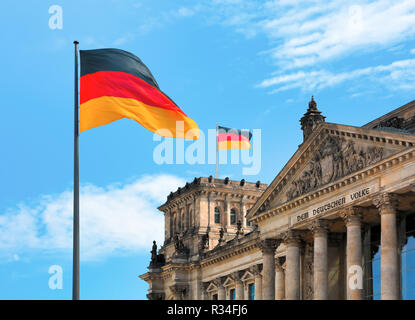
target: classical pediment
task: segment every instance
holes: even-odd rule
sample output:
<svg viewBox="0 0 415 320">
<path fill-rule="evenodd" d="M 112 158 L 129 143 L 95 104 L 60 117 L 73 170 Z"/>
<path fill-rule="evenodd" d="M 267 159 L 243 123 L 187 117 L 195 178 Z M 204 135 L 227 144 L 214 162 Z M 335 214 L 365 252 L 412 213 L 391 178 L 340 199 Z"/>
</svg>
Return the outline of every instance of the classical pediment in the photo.
<svg viewBox="0 0 415 320">
<path fill-rule="evenodd" d="M 254 276 L 250 271 L 246 271 L 241 278 L 242 281 L 245 281 L 250 280 L 254 278 Z"/>
<path fill-rule="evenodd" d="M 225 285 L 225 287 L 234 285 L 234 281 L 231 277 L 227 277 L 223 285 L 224 287 Z"/>
<path fill-rule="evenodd" d="M 295 199 L 308 193 L 316 190 L 357 171 L 366 168 L 403 150 L 412 147 L 415 143 L 415 135 L 363 128 L 327 123 L 322 123 L 301 146 L 259 199 L 249 213 L 248 218 L 258 213 Z"/>
<path fill-rule="evenodd" d="M 218 290 L 217 286 L 212 282 L 211 282 L 207 288 L 206 291 L 209 292 L 213 292 Z"/>
</svg>

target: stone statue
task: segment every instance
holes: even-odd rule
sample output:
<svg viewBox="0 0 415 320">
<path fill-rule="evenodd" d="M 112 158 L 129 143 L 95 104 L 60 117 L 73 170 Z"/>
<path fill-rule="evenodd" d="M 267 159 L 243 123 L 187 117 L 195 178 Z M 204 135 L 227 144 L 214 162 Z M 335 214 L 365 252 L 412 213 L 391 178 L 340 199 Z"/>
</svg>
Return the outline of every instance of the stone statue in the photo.
<svg viewBox="0 0 415 320">
<path fill-rule="evenodd" d="M 242 224 L 240 220 L 238 220 L 237 222 L 237 226 L 236 239 L 241 233 L 242 235 L 241 229 L 242 231 Z"/>
<path fill-rule="evenodd" d="M 153 244 L 151 252 L 151 264 L 155 264 L 157 261 L 157 246 L 156 241 L 153 241 Z"/>
<path fill-rule="evenodd" d="M 180 239 L 177 233 L 176 233 L 174 237 L 174 241 L 176 254 L 180 255 L 181 254 L 187 254 L 189 253 L 189 249 L 185 246 L 182 240 L 183 239 Z"/>
<path fill-rule="evenodd" d="M 162 254 L 158 254 L 157 251 L 157 246 L 156 241 L 153 241 L 153 244 L 151 252 L 151 257 L 150 266 L 153 267 L 159 267 L 163 265 L 164 265 L 165 261 L 164 255 Z"/>
<path fill-rule="evenodd" d="M 219 245 L 224 241 L 223 236 L 224 238 L 224 230 L 222 227 L 219 232 Z"/>
<path fill-rule="evenodd" d="M 202 251 L 208 248 L 209 242 L 209 234 L 207 231 L 207 233 L 203 235 L 199 243 L 199 251 Z"/>
</svg>

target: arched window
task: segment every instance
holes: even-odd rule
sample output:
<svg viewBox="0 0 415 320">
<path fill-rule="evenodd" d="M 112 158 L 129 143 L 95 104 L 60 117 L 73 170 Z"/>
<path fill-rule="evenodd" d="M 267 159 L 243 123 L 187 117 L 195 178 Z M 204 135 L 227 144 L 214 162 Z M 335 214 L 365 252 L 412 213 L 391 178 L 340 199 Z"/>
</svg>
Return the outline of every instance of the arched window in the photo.
<svg viewBox="0 0 415 320">
<path fill-rule="evenodd" d="M 215 207 L 214 212 L 214 221 L 216 224 L 220 224 L 221 222 L 221 213 L 219 207 Z"/>
<path fill-rule="evenodd" d="M 236 224 L 236 211 L 233 207 L 230 212 L 230 220 L 231 224 Z"/>
</svg>

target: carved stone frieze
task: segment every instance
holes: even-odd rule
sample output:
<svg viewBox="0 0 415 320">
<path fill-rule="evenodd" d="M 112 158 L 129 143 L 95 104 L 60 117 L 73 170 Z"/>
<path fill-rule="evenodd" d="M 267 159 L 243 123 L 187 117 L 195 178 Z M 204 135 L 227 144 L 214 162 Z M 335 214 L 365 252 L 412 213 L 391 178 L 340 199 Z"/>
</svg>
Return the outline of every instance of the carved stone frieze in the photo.
<svg viewBox="0 0 415 320">
<path fill-rule="evenodd" d="M 327 184 L 351 173 L 359 170 L 381 160 L 385 157 L 385 150 L 379 147 L 358 145 L 352 140 L 341 137 L 329 135 L 319 148 L 314 153 L 300 177 L 293 181 L 286 194 L 287 201 L 316 189 L 321 186 Z"/>
</svg>

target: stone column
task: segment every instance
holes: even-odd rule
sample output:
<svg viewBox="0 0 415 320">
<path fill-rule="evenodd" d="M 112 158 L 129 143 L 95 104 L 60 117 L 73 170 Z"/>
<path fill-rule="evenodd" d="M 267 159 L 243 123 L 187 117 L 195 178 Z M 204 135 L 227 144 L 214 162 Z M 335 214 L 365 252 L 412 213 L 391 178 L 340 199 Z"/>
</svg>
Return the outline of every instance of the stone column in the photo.
<svg viewBox="0 0 415 320">
<path fill-rule="evenodd" d="M 170 291 L 172 292 L 174 300 L 184 300 L 185 298 L 186 286 L 184 285 L 179 284 L 175 284 L 171 286 L 170 287 Z"/>
<path fill-rule="evenodd" d="M 374 203 L 378 209 L 381 217 L 381 296 L 381 300 L 396 300 L 400 299 L 400 277 L 398 249 L 397 214 L 396 210 L 397 204 L 397 199 L 396 195 L 389 193 L 384 193 L 374 199 Z"/>
<path fill-rule="evenodd" d="M 232 277 L 235 283 L 235 300 L 244 300 L 244 287 L 243 283 L 241 279 L 242 275 L 241 272 L 237 271 L 239 272 L 234 272 L 232 275 Z"/>
<path fill-rule="evenodd" d="M 328 300 L 328 222 L 324 220 L 317 220 L 313 221 L 310 228 L 313 233 L 314 239 L 314 300 Z"/>
<path fill-rule="evenodd" d="M 349 207 L 351 208 L 346 208 L 342 215 L 346 224 L 347 232 L 346 259 L 346 276 L 347 300 L 361 300 L 363 295 L 363 280 L 362 257 L 362 251 L 361 220 L 362 220 L 361 209 L 357 207 Z"/>
<path fill-rule="evenodd" d="M 218 289 L 218 300 L 226 300 L 226 290 L 224 286 L 223 285 L 225 279 L 223 278 L 219 278 L 214 280 L 214 283 Z"/>
<path fill-rule="evenodd" d="M 240 212 L 241 216 L 242 228 L 246 228 L 247 225 L 246 220 L 246 200 L 244 199 L 242 199 L 240 205 Z"/>
<path fill-rule="evenodd" d="M 165 214 L 165 238 L 166 240 L 171 238 L 171 233 L 172 235 L 171 228 L 171 210 L 169 209 L 167 210 L 166 210 L 164 214 Z"/>
<path fill-rule="evenodd" d="M 284 242 L 286 246 L 286 272 L 285 276 L 286 286 L 286 296 L 285 294 L 287 300 L 300 300 L 300 256 L 301 242 L 300 233 L 294 230 L 290 230 L 283 235 Z"/>
<path fill-rule="evenodd" d="M 285 273 L 282 264 L 284 263 L 283 262 L 282 258 L 277 258 L 275 266 L 276 266 L 275 271 L 275 299 L 278 300 L 284 300 L 285 298 Z"/>
<path fill-rule="evenodd" d="M 209 293 L 208 294 L 207 290 L 210 284 L 209 282 L 203 282 L 201 285 L 201 296 L 202 300 L 210 300 Z"/>
<path fill-rule="evenodd" d="M 262 300 L 262 276 L 261 272 L 262 270 L 262 266 L 260 265 L 255 265 L 251 268 L 251 272 L 252 272 L 254 276 L 255 290 L 255 300 Z"/>
<path fill-rule="evenodd" d="M 228 229 L 231 225 L 230 216 L 231 204 L 230 206 L 230 201 L 226 196 L 225 201 L 225 206 L 226 222 L 226 226 L 225 230 L 229 230 Z"/>
<path fill-rule="evenodd" d="M 258 244 L 262 252 L 263 262 L 263 269 L 262 274 L 263 278 L 262 293 L 262 300 L 274 300 L 275 298 L 275 250 L 279 243 L 274 239 L 267 239 L 265 240 L 261 240 Z"/>
</svg>

